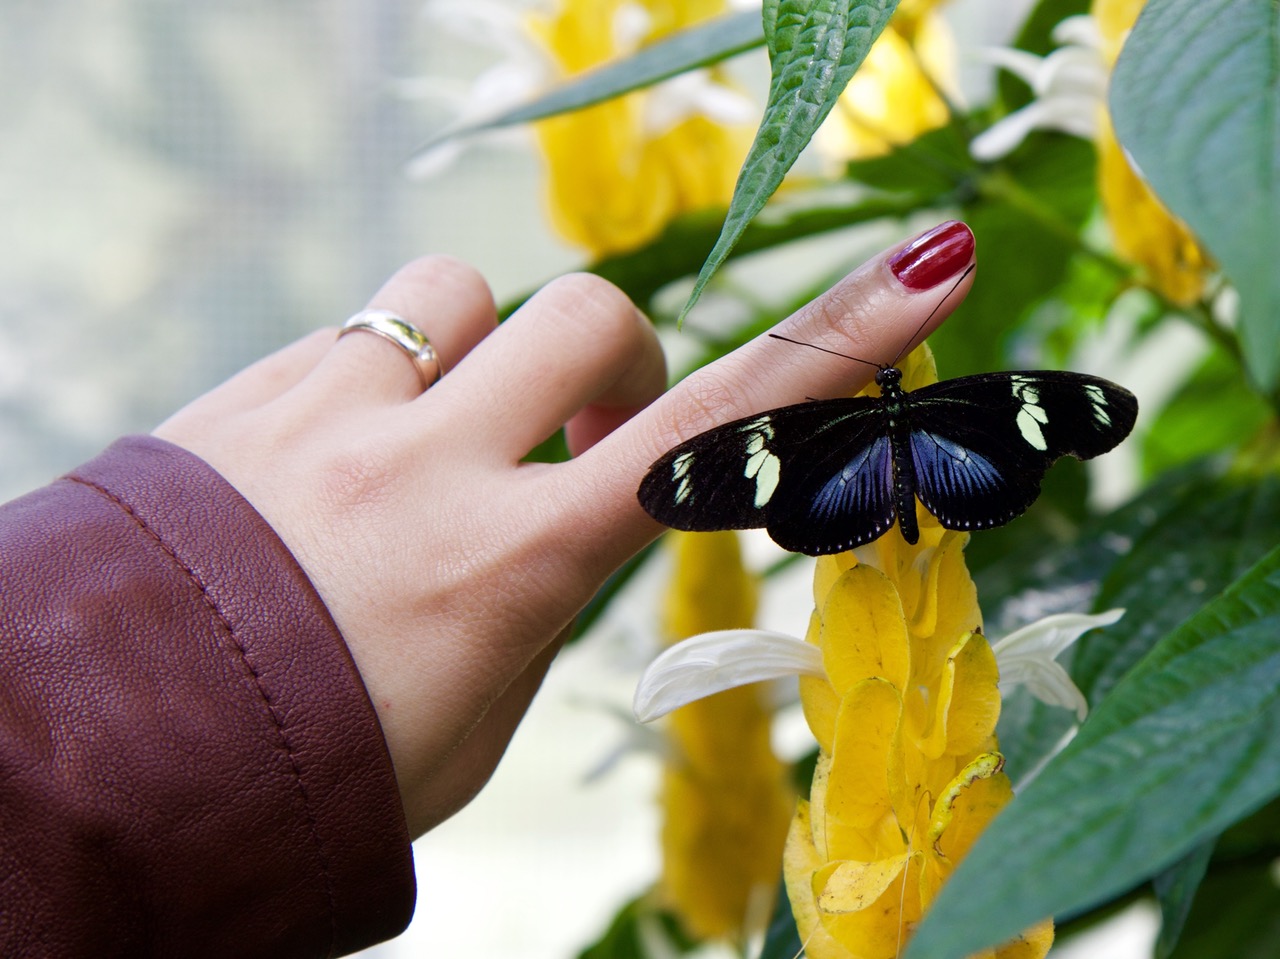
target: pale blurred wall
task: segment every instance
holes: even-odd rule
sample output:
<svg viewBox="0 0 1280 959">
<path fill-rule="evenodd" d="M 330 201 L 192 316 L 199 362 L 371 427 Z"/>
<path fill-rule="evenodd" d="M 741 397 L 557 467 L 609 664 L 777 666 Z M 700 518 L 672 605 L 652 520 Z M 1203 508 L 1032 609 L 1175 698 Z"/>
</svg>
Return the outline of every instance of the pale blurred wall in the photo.
<svg viewBox="0 0 1280 959">
<path fill-rule="evenodd" d="M 0 497 L 16 494 L 89 457 L 119 433 L 149 429 L 170 411 L 260 355 L 317 326 L 341 322 L 400 263 L 426 250 L 453 253 L 481 266 L 501 298 L 572 265 L 576 257 L 545 234 L 533 156 L 517 149 L 474 151 L 444 179 L 411 183 L 400 171 L 408 155 L 441 118 L 439 109 L 397 95 L 398 81 L 427 73 L 464 75 L 478 59 L 468 48 L 422 25 L 419 0 L 325 0 L 186 4 L 152 0 L 5 0 L 0 39 Z"/>
</svg>

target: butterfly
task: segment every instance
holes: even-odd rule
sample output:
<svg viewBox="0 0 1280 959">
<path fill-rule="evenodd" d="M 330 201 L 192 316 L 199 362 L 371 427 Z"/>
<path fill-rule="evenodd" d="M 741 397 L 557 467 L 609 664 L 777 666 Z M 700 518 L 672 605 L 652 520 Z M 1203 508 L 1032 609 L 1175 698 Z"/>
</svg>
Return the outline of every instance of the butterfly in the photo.
<svg viewBox="0 0 1280 959">
<path fill-rule="evenodd" d="M 656 520 L 675 529 L 700 531 L 764 527 L 783 549 L 813 555 L 836 553 L 873 541 L 897 524 L 907 544 L 919 542 L 915 498 L 947 529 L 970 531 L 1001 526 L 1026 511 L 1039 495 L 1041 480 L 1051 464 L 1066 454 L 1084 461 L 1111 450 L 1129 434 L 1137 417 L 1137 400 L 1128 390 L 1103 378 L 1072 372 L 1042 371 L 995 372 L 945 380 L 911 391 L 903 390 L 898 366 L 883 363 L 875 375 L 881 396 L 814 400 L 753 415 L 716 427 L 679 445 L 654 462 L 637 491 L 640 504 Z"/>
</svg>

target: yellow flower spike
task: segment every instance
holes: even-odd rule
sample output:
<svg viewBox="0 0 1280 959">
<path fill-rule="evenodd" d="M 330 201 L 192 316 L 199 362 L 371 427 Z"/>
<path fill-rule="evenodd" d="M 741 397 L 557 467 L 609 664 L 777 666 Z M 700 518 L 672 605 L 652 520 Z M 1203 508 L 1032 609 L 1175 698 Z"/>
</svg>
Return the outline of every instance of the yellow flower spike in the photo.
<svg viewBox="0 0 1280 959">
<path fill-rule="evenodd" d="M 1015 939 L 999 947 L 994 950 L 994 959 L 1042 959 L 1052 946 L 1054 939 L 1054 926 L 1052 920 L 1046 920 L 1025 931 Z"/>
<path fill-rule="evenodd" d="M 948 532 L 939 545 L 936 565 L 932 570 L 931 588 L 935 605 L 932 636 L 944 641 L 981 626 L 982 620 L 976 588 L 964 562 L 963 551 L 969 540 L 969 534 Z M 924 655 L 931 661 L 938 661 L 945 648 L 940 646 Z"/>
<path fill-rule="evenodd" d="M 800 697 L 804 716 L 821 749 L 829 754 L 833 744 L 836 719 L 841 703 L 841 697 L 826 676 L 819 677 L 800 675 L 799 679 Z M 810 627 L 806 639 L 811 645 L 821 647 L 820 641 L 822 622 L 816 610 L 811 617 Z"/>
<path fill-rule="evenodd" d="M 917 902 L 907 892 L 918 884 L 920 856 L 904 854 L 875 863 L 847 863 L 825 868 L 816 876 L 813 894 L 817 904 L 819 922 L 839 945 L 839 950 L 829 954 L 849 959 L 896 959 L 903 951 L 911 928 L 918 923 L 921 914 Z M 862 900 L 866 906 L 857 909 L 845 908 L 855 905 L 854 897 L 842 898 L 841 893 L 849 892 L 850 883 L 841 884 L 841 868 L 853 875 L 862 874 L 865 879 Z M 872 898 L 873 883 L 877 879 L 882 885 L 879 895 Z M 839 907 L 839 911 L 823 910 L 823 901 Z M 810 946 L 805 953 L 814 959 L 820 959 Z M 858 942 L 857 951 L 851 951 L 846 943 Z"/>
<path fill-rule="evenodd" d="M 793 802 L 784 765 L 773 754 L 770 743 L 771 716 L 758 684 L 731 689 L 689 704 L 671 714 L 668 729 L 675 759 L 665 767 L 661 792 L 664 819 L 662 835 L 663 869 L 659 890 L 689 934 L 700 939 L 725 938 L 743 941 L 760 893 L 774 884 Z M 754 617 L 757 588 L 754 578 L 743 568 L 736 533 L 675 533 L 669 538 L 675 561 L 675 578 L 666 599 L 665 628 L 672 640 L 711 629 L 747 628 Z"/>
<path fill-rule="evenodd" d="M 978 630 L 982 622 L 976 592 L 962 555 L 968 535 L 942 529 L 934 517 L 920 510 L 921 541 L 911 547 L 894 531 L 855 551 L 818 559 L 814 582 L 815 607 L 806 642 L 820 646 L 826 677 L 801 676 L 800 691 L 804 712 L 821 750 L 810 795 L 793 820 L 783 861 L 786 886 L 806 954 L 811 959 L 897 959 L 922 915 L 975 837 L 1012 795 L 993 736 L 1000 709 L 996 655 Z M 1043 959 L 1053 938 L 1051 921 L 1028 930 L 1019 940 L 983 955 L 983 959 Z M 930 353 L 922 348 L 901 364 L 913 389 L 937 380 Z"/>
<path fill-rule="evenodd" d="M 935 357 L 927 343 L 922 343 L 904 357 L 898 367 L 902 373 L 901 385 L 904 390 L 911 391 L 938 381 L 938 376 Z"/>
<path fill-rule="evenodd" d="M 911 665 L 902 605 L 892 582 L 880 571 L 868 566 L 857 566 L 846 573 L 831 587 L 821 614 L 822 624 L 819 635 L 827 677 L 838 692 L 866 678 L 881 677 L 901 690 L 906 687 Z"/>
<path fill-rule="evenodd" d="M 810 797 L 806 807 L 811 810 L 815 808 L 821 811 L 822 815 L 816 819 L 811 819 L 808 824 L 810 832 L 811 843 L 815 851 L 824 861 L 830 857 L 830 846 L 827 833 L 826 796 L 831 764 L 830 756 L 824 753 L 819 755 L 810 789 Z"/>
<path fill-rule="evenodd" d="M 912 676 L 920 683 L 933 683 L 949 649 L 961 633 L 981 626 L 981 614 L 974 585 L 964 564 L 963 551 L 970 534 L 941 529 L 934 518 L 921 508 L 920 513 L 921 536 L 918 544 L 911 546 L 892 533 L 856 551 L 864 564 L 882 571 L 897 590 L 912 642 Z"/>
</svg>

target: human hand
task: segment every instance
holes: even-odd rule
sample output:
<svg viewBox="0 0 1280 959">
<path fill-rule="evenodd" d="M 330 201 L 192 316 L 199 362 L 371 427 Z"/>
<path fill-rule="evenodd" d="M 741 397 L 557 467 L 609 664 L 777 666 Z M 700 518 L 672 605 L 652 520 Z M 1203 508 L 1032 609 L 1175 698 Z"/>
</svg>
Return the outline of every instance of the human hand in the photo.
<svg viewBox="0 0 1280 959">
<path fill-rule="evenodd" d="M 666 391 L 665 363 L 653 328 L 620 291 L 599 277 L 574 274 L 549 283 L 498 329 L 492 296 L 479 273 L 448 257 L 423 257 L 389 279 L 368 306 L 396 312 L 428 335 L 448 373 L 425 393 L 404 353 L 379 337 L 318 331 L 255 364 L 175 414 L 154 433 L 201 456 L 264 515 L 306 571 L 345 638 L 377 710 L 395 767 L 411 835 L 420 835 L 458 810 L 488 780 L 574 617 L 610 573 L 662 530 L 637 504 L 636 489 L 652 461 L 684 439 L 729 420 L 807 398 L 844 394 L 868 381 L 873 371 L 862 364 L 757 338 Z M 872 360 L 890 361 L 937 306 L 945 286 L 973 260 L 972 234 L 958 224 L 947 224 L 868 262 L 776 328 L 789 337 Z M 557 464 L 520 463 L 522 456 L 563 425 L 574 460 Z M 968 293 L 969 277 L 918 334 L 921 339 Z"/>
</svg>

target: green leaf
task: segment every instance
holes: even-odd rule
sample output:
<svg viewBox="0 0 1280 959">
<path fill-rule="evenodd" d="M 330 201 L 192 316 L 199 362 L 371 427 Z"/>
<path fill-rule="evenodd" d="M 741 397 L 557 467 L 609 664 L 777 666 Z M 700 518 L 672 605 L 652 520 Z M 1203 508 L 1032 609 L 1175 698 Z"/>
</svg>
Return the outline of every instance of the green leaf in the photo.
<svg viewBox="0 0 1280 959">
<path fill-rule="evenodd" d="M 415 160 L 446 141 L 504 127 L 527 123 L 594 105 L 685 72 L 705 67 L 762 45 L 764 39 L 759 14 L 753 11 L 742 11 L 699 24 L 643 48 L 631 57 L 611 63 L 576 77 L 530 101 L 490 117 L 461 123 L 431 138 L 414 151 Z"/>
<path fill-rule="evenodd" d="M 1280 252 L 1276 225 L 1280 220 L 1280 21 L 1280 12 L 1274 0 L 1150 0 L 1132 31 L 1111 80 L 1110 99 L 1117 135 L 1162 200 L 1196 232 L 1236 287 L 1241 299 L 1240 330 L 1250 373 L 1265 393 L 1274 394 L 1280 381 L 1280 272 L 1275 268 Z"/>
<path fill-rule="evenodd" d="M 895 145 L 884 155 L 850 161 L 845 167 L 845 176 L 867 187 L 884 192 L 917 194 L 923 197 L 939 197 L 957 193 L 979 169 L 968 148 L 969 136 L 962 117 L 951 123 L 923 133 L 914 140 L 907 143 Z"/>
<path fill-rule="evenodd" d="M 1235 824 L 1219 837 L 1214 855 L 1217 860 L 1238 860 L 1250 858 L 1260 861 L 1271 861 L 1280 855 L 1280 800 L 1274 800 L 1251 815 Z"/>
<path fill-rule="evenodd" d="M 1198 614 L 1160 642 L 1097 709 L 1068 748 L 1029 785 L 980 838 L 936 900 L 908 951 L 909 959 L 960 959 L 979 949 L 1009 939 L 1044 916 L 1081 910 L 1152 875 L 1280 792 L 1280 549 L 1276 549 Z"/>
<path fill-rule="evenodd" d="M 1216 842 L 1216 837 L 1193 849 L 1186 855 L 1154 878 L 1153 885 L 1161 910 L 1161 928 L 1156 946 L 1156 959 L 1168 959 L 1180 938 L 1198 890 L 1207 870 Z"/>
<path fill-rule="evenodd" d="M 1203 884 L 1178 945 L 1171 954 L 1171 959 L 1274 959 L 1280 937 L 1280 891 L 1275 884 L 1270 861 L 1249 861 L 1220 867 L 1215 864 Z"/>
<path fill-rule="evenodd" d="M 771 196 L 832 107 L 888 21 L 899 0 L 768 0 L 764 6 L 764 29 L 771 56 L 771 78 L 769 96 L 762 121 L 740 173 L 721 233 L 705 262 L 680 316 L 683 320 L 749 224 Z"/>
</svg>

